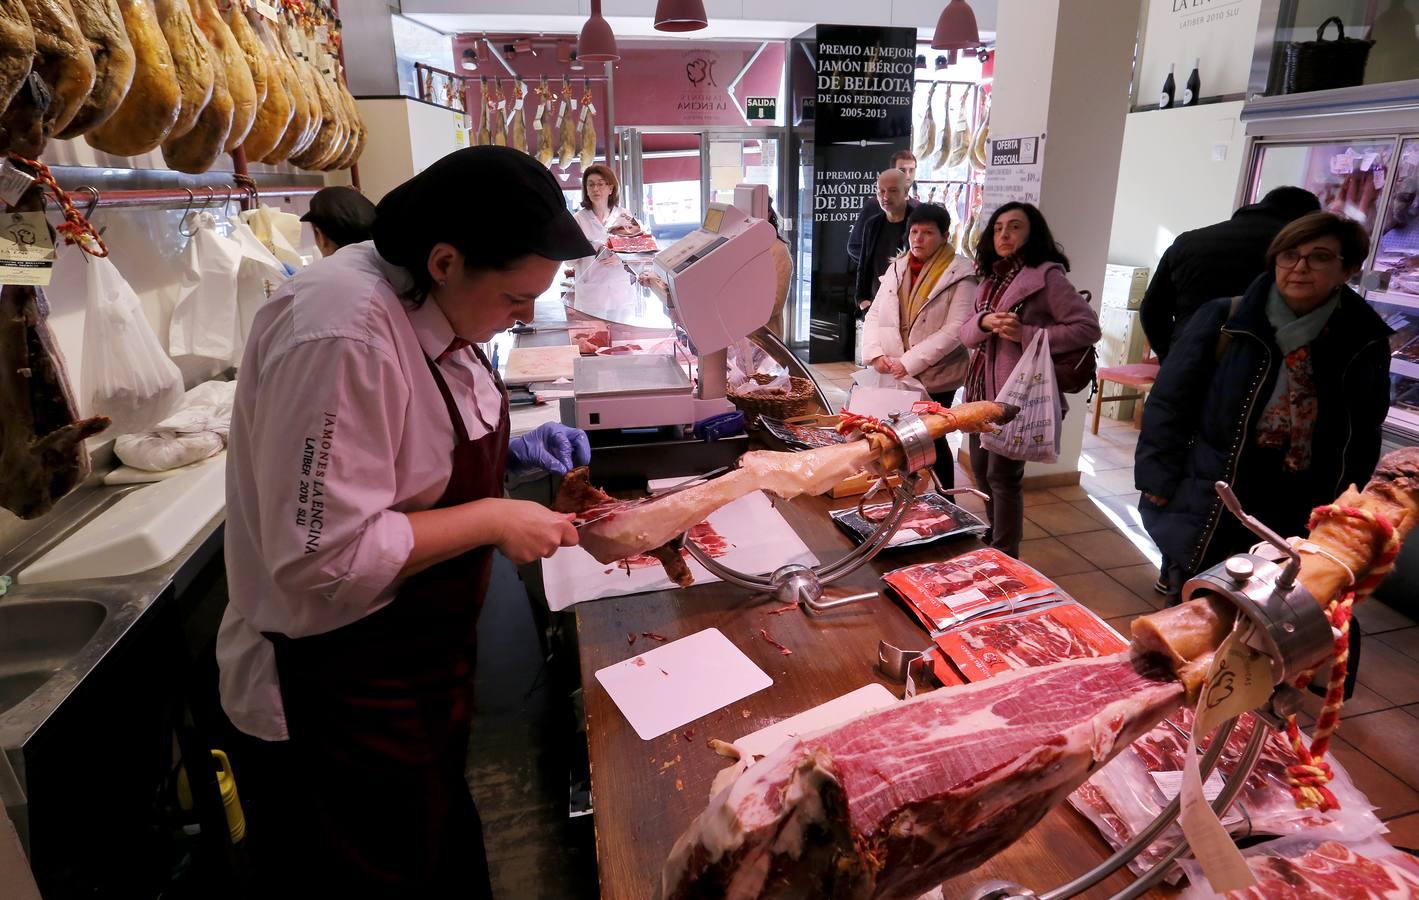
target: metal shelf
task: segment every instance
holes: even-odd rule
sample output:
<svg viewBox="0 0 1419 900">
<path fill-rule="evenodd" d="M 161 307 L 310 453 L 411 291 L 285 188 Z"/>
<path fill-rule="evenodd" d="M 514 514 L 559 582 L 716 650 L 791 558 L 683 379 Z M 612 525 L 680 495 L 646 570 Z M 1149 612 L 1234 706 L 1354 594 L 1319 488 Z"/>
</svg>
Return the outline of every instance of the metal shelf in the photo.
<svg viewBox="0 0 1419 900">
<path fill-rule="evenodd" d="M 1419 364 L 1408 360 L 1396 357 L 1392 357 L 1390 370 L 1392 374 L 1396 374 L 1413 379 L 1419 380 Z"/>
</svg>

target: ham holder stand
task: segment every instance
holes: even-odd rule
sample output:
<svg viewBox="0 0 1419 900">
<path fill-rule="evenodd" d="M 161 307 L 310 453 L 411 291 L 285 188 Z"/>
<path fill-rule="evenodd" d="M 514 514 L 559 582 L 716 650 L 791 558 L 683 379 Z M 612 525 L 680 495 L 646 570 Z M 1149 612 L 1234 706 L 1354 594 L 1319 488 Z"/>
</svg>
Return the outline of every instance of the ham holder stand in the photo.
<svg viewBox="0 0 1419 900">
<path fill-rule="evenodd" d="M 1251 713 L 1270 729 L 1283 730 L 1285 718 L 1300 708 L 1301 694 L 1293 685 L 1298 676 L 1324 662 L 1334 650 L 1333 630 L 1321 606 L 1297 580 L 1302 560 L 1296 548 L 1244 510 L 1226 482 L 1216 482 L 1216 490 L 1228 509 L 1263 542 L 1188 580 L 1183 591 L 1184 601 L 1214 597 L 1232 603 L 1252 628 L 1246 644 L 1270 659 L 1275 690 L 1267 704 Z M 1038 893 L 1014 883 L 994 881 L 982 885 L 969 895 L 972 900 L 1066 900 L 1084 893 L 1130 862 L 1179 818 L 1180 800 L 1176 796 L 1154 821 L 1106 860 L 1069 883 Z M 1212 805 L 1219 818 L 1225 813 L 1249 778 L 1266 742 L 1267 728 L 1254 728 L 1237 766 Z M 1112 900 L 1135 900 L 1161 881 L 1170 866 L 1189 849 L 1185 839 Z M 1233 718 L 1221 724 L 1200 763 L 1202 781 L 1208 779 L 1237 720 Z"/>
<path fill-rule="evenodd" d="M 714 559 L 686 536 L 682 544 L 694 559 L 723 581 L 756 592 L 767 592 L 783 603 L 796 603 L 809 613 L 821 613 L 875 596 L 873 592 L 824 600 L 825 586 L 856 571 L 887 547 L 909 513 L 916 495 L 927 486 L 931 478 L 929 472 L 936 459 L 935 442 L 918 414 L 901 413 L 892 415 L 883 425 L 903 450 L 905 462 L 895 474 L 897 485 L 891 488 L 891 508 L 879 520 L 868 515 L 863 508 L 868 500 L 889 483 L 884 476 L 859 500 L 857 511 L 866 521 L 878 521 L 876 529 L 857 547 L 835 562 L 815 567 L 793 564 L 781 567 L 767 576 L 746 574 L 726 567 Z M 973 494 L 985 500 L 985 495 L 971 487 L 938 491 L 943 495 Z"/>
</svg>

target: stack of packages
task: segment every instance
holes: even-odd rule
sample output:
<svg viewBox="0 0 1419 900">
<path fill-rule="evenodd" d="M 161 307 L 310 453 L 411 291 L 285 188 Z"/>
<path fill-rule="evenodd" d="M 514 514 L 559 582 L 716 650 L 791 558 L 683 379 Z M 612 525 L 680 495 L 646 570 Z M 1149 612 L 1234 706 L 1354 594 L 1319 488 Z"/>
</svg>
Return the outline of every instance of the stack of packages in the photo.
<svg viewBox="0 0 1419 900">
<path fill-rule="evenodd" d="M 934 675 L 946 686 L 984 680 L 1011 670 L 1126 651 L 1128 641 L 1038 571 L 989 547 L 943 561 L 913 565 L 887 573 L 883 579 L 931 634 L 936 646 L 930 655 Z M 1236 840 L 1280 837 L 1248 849 L 1245 854 L 1258 882 L 1252 889 L 1227 895 L 1235 900 L 1337 896 L 1352 898 L 1419 897 L 1419 863 L 1388 845 L 1380 836 L 1386 829 L 1336 757 L 1324 757 L 1334 775 L 1329 787 L 1340 805 L 1327 811 L 1298 808 L 1285 774 L 1299 760 L 1282 733 L 1267 735 L 1262 755 L 1223 823 Z M 1070 804 L 1087 817 L 1114 848 L 1122 847 L 1152 822 L 1179 792 L 1187 743 L 1193 720 L 1192 710 L 1184 708 L 1141 737 L 1070 796 Z M 1243 715 L 1227 740 L 1214 772 L 1203 787 L 1206 796 L 1213 799 L 1232 775 L 1258 719 Z M 1128 864 L 1141 875 L 1184 839 L 1180 828 L 1174 824 Z M 1188 900 L 1215 897 L 1195 863 L 1185 859 L 1167 876 L 1174 884 L 1189 877 Z"/>
</svg>

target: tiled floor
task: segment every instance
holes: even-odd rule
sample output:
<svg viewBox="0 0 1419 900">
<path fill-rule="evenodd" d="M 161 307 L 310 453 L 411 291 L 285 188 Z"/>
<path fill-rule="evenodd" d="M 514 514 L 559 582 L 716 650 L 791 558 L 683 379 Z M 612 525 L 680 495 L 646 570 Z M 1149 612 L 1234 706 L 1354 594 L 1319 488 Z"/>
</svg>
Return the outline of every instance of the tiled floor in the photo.
<svg viewBox="0 0 1419 900">
<path fill-rule="evenodd" d="M 1098 436 L 1085 432 L 1080 485 L 1025 492 L 1026 531 L 1021 556 L 1126 635 L 1133 617 L 1161 608 L 1162 597 L 1151 590 L 1157 575 L 1158 551 L 1142 528 L 1137 509 L 1138 493 L 1133 484 L 1132 461 L 1138 434 L 1130 423 L 1104 418 Z M 1346 705 L 1333 750 L 1391 828 L 1390 841 L 1399 846 L 1419 849 L 1419 624 L 1409 615 L 1372 599 L 1356 608 L 1364 633 L 1356 695 Z M 854 368 L 849 362 L 814 366 L 824 390 L 837 405 L 845 399 Z M 1307 694 L 1305 725 L 1320 711 L 1320 699 Z M 964 497 L 960 502 L 979 511 L 983 508 L 974 498 Z M 970 478 L 958 468 L 957 485 L 970 485 Z"/>
</svg>

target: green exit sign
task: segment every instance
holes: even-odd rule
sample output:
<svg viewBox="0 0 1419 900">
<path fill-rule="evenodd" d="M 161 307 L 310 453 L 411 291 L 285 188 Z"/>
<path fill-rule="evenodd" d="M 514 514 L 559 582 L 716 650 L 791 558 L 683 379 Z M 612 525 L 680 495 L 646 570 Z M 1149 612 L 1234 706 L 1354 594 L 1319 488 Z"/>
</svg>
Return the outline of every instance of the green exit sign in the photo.
<svg viewBox="0 0 1419 900">
<path fill-rule="evenodd" d="M 746 118 L 751 121 L 760 120 L 777 121 L 777 98 L 769 97 L 747 97 L 746 102 Z"/>
</svg>

